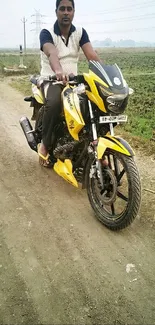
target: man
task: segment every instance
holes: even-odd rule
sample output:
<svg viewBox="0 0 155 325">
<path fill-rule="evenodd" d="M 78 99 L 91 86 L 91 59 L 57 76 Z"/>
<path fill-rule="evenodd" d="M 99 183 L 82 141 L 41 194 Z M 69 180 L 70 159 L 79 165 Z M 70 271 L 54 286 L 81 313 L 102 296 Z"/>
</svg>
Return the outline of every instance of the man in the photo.
<svg viewBox="0 0 155 325">
<path fill-rule="evenodd" d="M 51 144 L 51 136 L 58 117 L 61 111 L 61 94 L 63 87 L 63 83 L 65 84 L 67 77 L 71 74 L 77 75 L 77 68 L 79 51 L 81 47 L 87 59 L 99 61 L 99 58 L 93 49 L 86 31 L 82 28 L 76 28 L 72 23 L 74 17 L 75 9 L 74 0 L 56 0 L 56 12 L 57 20 L 51 30 L 43 29 L 40 34 L 41 60 L 41 75 L 45 77 L 52 75 L 56 75 L 58 81 L 63 81 L 62 85 L 59 84 L 55 85 L 50 84 L 46 96 L 46 102 L 43 119 L 42 142 L 38 149 L 40 163 L 47 168 L 49 164 L 49 157 L 48 150 Z"/>
</svg>

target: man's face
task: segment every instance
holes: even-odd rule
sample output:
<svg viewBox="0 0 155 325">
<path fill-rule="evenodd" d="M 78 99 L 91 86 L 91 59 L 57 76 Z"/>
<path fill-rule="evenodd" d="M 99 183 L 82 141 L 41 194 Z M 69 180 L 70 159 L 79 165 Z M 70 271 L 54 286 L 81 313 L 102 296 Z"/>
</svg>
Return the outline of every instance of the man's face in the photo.
<svg viewBox="0 0 155 325">
<path fill-rule="evenodd" d="M 72 5 L 72 2 L 68 0 L 62 0 L 60 3 L 58 8 L 56 12 L 57 18 L 60 25 L 65 26 L 65 27 L 70 25 L 72 22 L 74 15 L 74 9 Z"/>
</svg>

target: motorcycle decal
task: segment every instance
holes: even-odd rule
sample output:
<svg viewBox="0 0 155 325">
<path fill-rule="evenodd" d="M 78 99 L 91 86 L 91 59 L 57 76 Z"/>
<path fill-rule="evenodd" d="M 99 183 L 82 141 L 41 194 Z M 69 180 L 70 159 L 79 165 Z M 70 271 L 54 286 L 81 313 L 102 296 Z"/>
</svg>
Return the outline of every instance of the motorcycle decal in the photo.
<svg viewBox="0 0 155 325">
<path fill-rule="evenodd" d="M 71 98 L 70 93 L 68 93 L 66 94 L 67 100 L 71 110 L 74 109 L 74 106 L 71 100 Z"/>
<path fill-rule="evenodd" d="M 71 120 L 69 124 L 69 129 L 74 129 L 75 128 L 74 124 L 74 120 Z"/>
<path fill-rule="evenodd" d="M 78 96 L 68 84 L 63 91 L 62 94 L 63 103 L 64 107 L 64 113 L 68 129 L 71 135 L 74 139 L 78 141 L 79 140 L 79 136 L 78 135 L 82 128 L 84 127 L 85 123 L 82 116 L 80 107 L 79 100 Z"/>
</svg>

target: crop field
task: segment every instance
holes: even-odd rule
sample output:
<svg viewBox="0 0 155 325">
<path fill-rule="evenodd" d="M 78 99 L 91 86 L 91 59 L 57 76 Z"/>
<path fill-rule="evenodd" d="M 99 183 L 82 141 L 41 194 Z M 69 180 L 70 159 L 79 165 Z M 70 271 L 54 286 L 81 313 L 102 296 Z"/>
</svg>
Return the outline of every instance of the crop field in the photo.
<svg viewBox="0 0 155 325">
<path fill-rule="evenodd" d="M 155 49 L 107 49 L 96 49 L 101 59 L 107 64 L 112 64 L 117 63 L 130 87 L 134 89 L 134 93 L 130 98 L 126 113 L 129 115 L 128 123 L 124 126 L 125 130 L 136 136 L 139 136 L 145 139 L 151 139 L 153 134 L 155 131 Z M 33 74 L 39 74 L 40 68 L 40 57 L 38 53 L 31 53 L 24 57 L 24 63 L 27 67 L 26 71 L 15 75 L 11 73 L 8 73 L 12 75 L 11 81 L 11 85 L 16 88 L 24 94 L 28 94 L 31 90 L 31 86 L 29 82 L 29 76 Z M 6 74 L 4 72 L 4 67 L 18 67 L 19 63 L 19 57 L 18 53 L 0 53 L 0 73 L 3 78 Z M 79 73 L 81 73 L 88 70 L 88 65 L 82 53 L 80 54 L 79 69 Z"/>
</svg>

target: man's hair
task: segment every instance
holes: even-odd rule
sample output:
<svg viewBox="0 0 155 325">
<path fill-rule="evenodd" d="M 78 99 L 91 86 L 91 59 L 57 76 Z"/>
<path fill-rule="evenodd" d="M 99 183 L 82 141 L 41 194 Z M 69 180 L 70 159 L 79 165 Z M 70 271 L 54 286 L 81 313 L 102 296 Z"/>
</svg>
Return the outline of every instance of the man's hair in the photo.
<svg viewBox="0 0 155 325">
<path fill-rule="evenodd" d="M 62 0 L 56 0 L 56 8 L 57 10 Z M 69 0 L 72 4 L 73 8 L 75 8 L 75 5 L 74 0 Z"/>
</svg>

